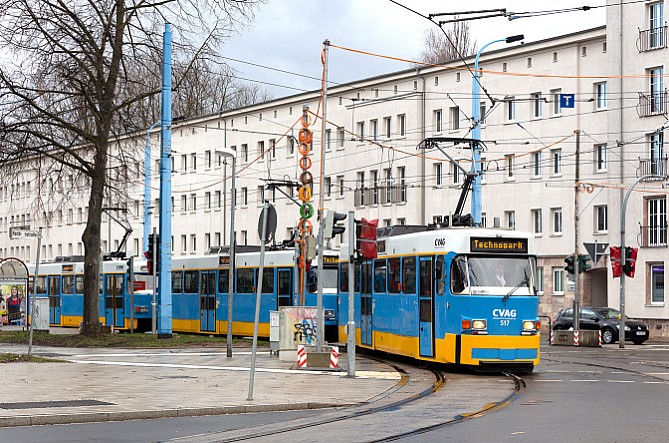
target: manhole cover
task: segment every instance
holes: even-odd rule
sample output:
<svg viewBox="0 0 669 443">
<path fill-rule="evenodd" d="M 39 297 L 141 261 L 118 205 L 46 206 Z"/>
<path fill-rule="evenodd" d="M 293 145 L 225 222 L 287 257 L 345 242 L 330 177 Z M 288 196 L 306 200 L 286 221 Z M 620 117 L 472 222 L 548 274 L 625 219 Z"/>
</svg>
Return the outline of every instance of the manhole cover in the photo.
<svg viewBox="0 0 669 443">
<path fill-rule="evenodd" d="M 79 407 L 88 406 L 100 406 L 113 405 L 115 404 L 96 400 L 65 400 L 63 401 L 55 401 L 33 402 L 0 403 L 0 409 L 22 409 L 45 408 Z"/>
</svg>

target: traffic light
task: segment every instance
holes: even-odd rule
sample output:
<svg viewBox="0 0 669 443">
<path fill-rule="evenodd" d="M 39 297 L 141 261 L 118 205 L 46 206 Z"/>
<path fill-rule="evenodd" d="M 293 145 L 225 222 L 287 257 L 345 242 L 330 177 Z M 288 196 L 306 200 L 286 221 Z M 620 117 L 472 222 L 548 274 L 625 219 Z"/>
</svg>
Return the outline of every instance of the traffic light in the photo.
<svg viewBox="0 0 669 443">
<path fill-rule="evenodd" d="M 586 254 L 582 254 L 580 255 L 579 256 L 579 273 L 583 273 L 584 272 L 592 267 L 591 263 L 590 265 L 591 260 L 590 256 Z"/>
<path fill-rule="evenodd" d="M 370 220 L 363 218 L 359 221 L 355 220 L 356 226 L 356 250 L 359 259 L 373 259 L 377 258 L 377 233 L 378 219 Z"/>
<path fill-rule="evenodd" d="M 638 249 L 639 248 L 625 247 L 625 256 L 624 263 L 622 269 L 626 276 L 633 278 L 635 273 L 635 265 L 637 257 Z"/>
<path fill-rule="evenodd" d="M 564 262 L 566 263 L 566 267 L 565 265 L 564 268 L 568 273 L 569 274 L 575 274 L 575 257 L 572 255 L 565 257 Z"/>
<path fill-rule="evenodd" d="M 329 210 L 324 210 L 324 238 L 326 239 L 330 239 L 340 234 L 344 233 L 346 228 L 344 224 L 339 224 L 337 223 L 344 220 L 348 217 L 346 213 L 340 213 L 335 211 Z"/>
<path fill-rule="evenodd" d="M 156 262 L 154 255 L 154 250 L 157 257 L 159 254 L 158 248 L 159 242 L 159 238 L 158 234 L 150 233 L 148 239 L 148 250 L 144 254 L 147 259 L 147 270 L 149 274 L 154 274 L 154 265 Z M 158 269 L 156 264 L 156 274 Z"/>
</svg>

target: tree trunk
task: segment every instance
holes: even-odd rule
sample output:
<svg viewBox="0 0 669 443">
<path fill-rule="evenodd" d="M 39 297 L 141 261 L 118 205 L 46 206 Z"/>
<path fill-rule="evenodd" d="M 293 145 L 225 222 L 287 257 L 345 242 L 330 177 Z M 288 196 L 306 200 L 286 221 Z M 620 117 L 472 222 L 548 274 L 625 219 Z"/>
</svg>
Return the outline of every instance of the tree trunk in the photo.
<svg viewBox="0 0 669 443">
<path fill-rule="evenodd" d="M 105 146 L 96 146 L 96 156 L 95 167 L 91 175 L 91 188 L 87 224 L 82 237 L 85 250 L 84 271 L 84 291 L 83 322 L 81 330 L 82 335 L 96 335 L 101 333 L 100 314 L 99 308 L 100 302 L 99 298 L 101 281 L 100 282 L 101 268 L 101 226 L 107 158 Z"/>
</svg>

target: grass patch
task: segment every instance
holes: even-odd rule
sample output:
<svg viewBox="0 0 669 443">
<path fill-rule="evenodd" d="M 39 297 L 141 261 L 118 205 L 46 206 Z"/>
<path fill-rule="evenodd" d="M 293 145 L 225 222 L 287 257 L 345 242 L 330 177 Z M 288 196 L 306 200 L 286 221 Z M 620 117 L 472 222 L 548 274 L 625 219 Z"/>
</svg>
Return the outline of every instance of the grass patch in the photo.
<svg viewBox="0 0 669 443">
<path fill-rule="evenodd" d="M 47 358 L 36 356 L 30 356 L 23 354 L 0 353 L 0 364 L 7 363 L 29 362 L 38 363 L 53 363 L 55 362 L 60 363 L 64 363 L 64 361 L 55 359 Z"/>
<path fill-rule="evenodd" d="M 128 333 L 106 334 L 95 336 L 86 336 L 78 334 L 57 334 L 33 333 L 33 345 L 64 347 L 103 347 L 156 348 L 172 348 L 185 347 L 189 348 L 206 347 L 227 347 L 226 336 L 214 336 L 191 334 L 173 334 L 171 338 L 165 339 L 158 339 L 155 335 L 139 333 L 133 334 Z M 1 331 L 0 336 L 0 343 L 27 344 L 29 339 L 29 331 Z M 237 347 L 252 346 L 252 339 L 242 338 L 233 338 L 233 346 Z M 258 346 L 269 346 L 269 342 L 265 340 L 258 340 Z"/>
</svg>

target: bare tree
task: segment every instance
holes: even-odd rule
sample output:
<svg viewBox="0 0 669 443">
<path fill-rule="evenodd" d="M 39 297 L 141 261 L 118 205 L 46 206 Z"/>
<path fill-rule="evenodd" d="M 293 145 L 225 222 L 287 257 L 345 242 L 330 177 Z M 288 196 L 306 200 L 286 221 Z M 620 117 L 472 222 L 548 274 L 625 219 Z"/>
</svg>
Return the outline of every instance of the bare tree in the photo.
<svg viewBox="0 0 669 443">
<path fill-rule="evenodd" d="M 154 2 L 143 0 L 0 0 L 0 46 L 4 51 L 0 69 L 0 162 L 3 170 L 19 169 L 23 164 L 33 168 L 40 163 L 62 175 L 65 170 L 80 176 L 89 190 L 87 223 L 81 239 L 85 247 L 84 277 L 83 335 L 100 333 L 98 305 L 101 240 L 101 217 L 105 198 L 112 198 L 121 186 L 109 177 L 111 166 L 121 180 L 126 171 L 123 165 L 133 156 L 127 145 L 120 144 L 121 135 L 145 128 L 147 119 L 156 118 L 147 111 L 146 119 L 138 118 L 136 112 L 148 102 L 159 103 L 160 81 L 159 69 L 162 56 L 162 36 L 165 22 L 172 22 L 175 74 L 192 75 L 195 60 L 216 60 L 220 44 L 241 27 L 252 21 L 254 9 L 261 0 L 165 0 Z"/>
<path fill-rule="evenodd" d="M 474 54 L 476 47 L 476 41 L 472 39 L 468 22 L 461 21 L 453 23 L 445 27 L 443 31 L 434 27 L 428 29 L 425 34 L 424 41 L 424 48 L 419 57 L 420 61 L 431 64 L 438 64 L 468 56 Z"/>
</svg>

